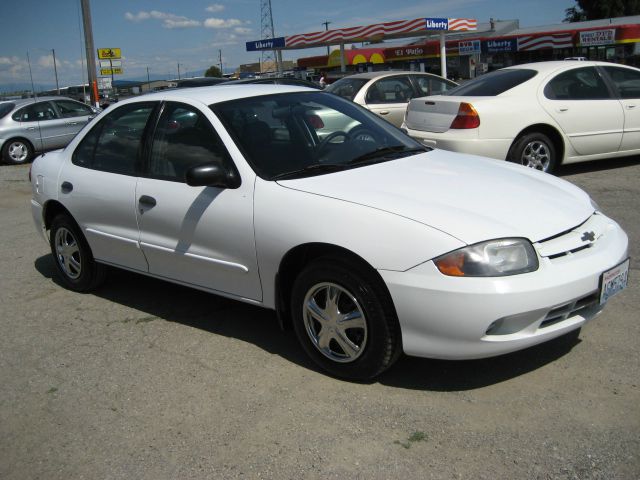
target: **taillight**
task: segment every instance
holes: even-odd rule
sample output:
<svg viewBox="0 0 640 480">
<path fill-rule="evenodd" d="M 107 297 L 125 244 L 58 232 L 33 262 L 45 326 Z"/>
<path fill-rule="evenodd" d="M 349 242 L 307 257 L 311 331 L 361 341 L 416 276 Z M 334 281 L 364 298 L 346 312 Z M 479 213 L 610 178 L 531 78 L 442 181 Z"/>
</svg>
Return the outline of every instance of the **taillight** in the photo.
<svg viewBox="0 0 640 480">
<path fill-rule="evenodd" d="M 480 123 L 480 119 L 478 114 L 474 107 L 470 104 L 465 102 L 461 102 L 458 111 L 457 115 L 451 124 L 450 129 L 470 129 L 479 127 Z"/>
<path fill-rule="evenodd" d="M 307 119 L 310 125 L 316 130 L 324 128 L 324 124 L 321 118 L 317 115 L 307 115 Z"/>
</svg>

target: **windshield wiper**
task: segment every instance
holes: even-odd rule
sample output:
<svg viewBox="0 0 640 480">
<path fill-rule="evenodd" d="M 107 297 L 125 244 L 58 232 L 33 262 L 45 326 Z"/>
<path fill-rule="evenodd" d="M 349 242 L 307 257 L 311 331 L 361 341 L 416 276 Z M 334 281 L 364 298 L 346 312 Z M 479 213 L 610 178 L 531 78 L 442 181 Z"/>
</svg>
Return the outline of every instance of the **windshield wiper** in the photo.
<svg viewBox="0 0 640 480">
<path fill-rule="evenodd" d="M 375 163 L 371 160 L 379 161 L 383 161 L 403 157 L 415 153 L 424 152 L 428 151 L 426 147 L 424 148 L 421 147 L 411 148 L 400 145 L 396 146 L 380 147 L 372 151 L 368 152 L 353 159 L 348 163 L 351 165 L 365 163 Z"/>
<path fill-rule="evenodd" d="M 305 166 L 304 168 L 282 173 L 279 174 L 272 177 L 271 180 L 279 180 L 293 178 L 300 176 L 305 176 L 306 174 L 323 173 L 327 173 L 339 171 L 351 168 L 349 164 L 321 163 Z"/>
</svg>

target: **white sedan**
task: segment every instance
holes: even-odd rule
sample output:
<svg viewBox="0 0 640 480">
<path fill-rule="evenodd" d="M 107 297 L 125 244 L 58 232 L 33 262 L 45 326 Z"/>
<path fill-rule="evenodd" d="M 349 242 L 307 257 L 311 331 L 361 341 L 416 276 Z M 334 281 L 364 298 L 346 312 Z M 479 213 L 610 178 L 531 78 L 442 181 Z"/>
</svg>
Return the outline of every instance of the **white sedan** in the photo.
<svg viewBox="0 0 640 480">
<path fill-rule="evenodd" d="M 463 359 L 493 356 L 532 346 L 580 328 L 599 313 L 610 298 L 626 286 L 628 237 L 615 221 L 605 216 L 583 191 L 563 180 L 523 167 L 423 147 L 369 111 L 337 96 L 300 87 L 255 85 L 165 91 L 116 104 L 88 126 L 65 149 L 38 157 L 31 168 L 33 219 L 50 245 L 57 269 L 66 287 L 81 292 L 93 290 L 105 279 L 105 266 L 114 266 L 275 310 L 284 325 L 292 325 L 303 348 L 319 366 L 336 376 L 358 379 L 372 378 L 386 369 L 402 354 L 445 359 Z M 321 113 L 341 117 L 351 131 L 333 131 L 326 136 Z"/>
<path fill-rule="evenodd" d="M 408 106 L 402 126 L 410 136 L 429 146 L 510 161 L 551 173 L 559 164 L 617 157 L 640 153 L 640 70 L 627 66 L 601 62 L 571 61 L 554 61 L 519 65 L 499 70 L 482 76 L 442 95 L 413 99 Z"/>
</svg>

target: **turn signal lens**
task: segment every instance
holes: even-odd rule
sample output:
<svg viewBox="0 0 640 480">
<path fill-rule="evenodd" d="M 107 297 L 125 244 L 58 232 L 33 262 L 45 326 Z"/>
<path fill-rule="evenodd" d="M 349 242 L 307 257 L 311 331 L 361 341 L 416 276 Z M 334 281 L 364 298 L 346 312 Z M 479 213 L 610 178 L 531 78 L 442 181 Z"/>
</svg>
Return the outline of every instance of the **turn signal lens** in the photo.
<svg viewBox="0 0 640 480">
<path fill-rule="evenodd" d="M 470 103 L 462 102 L 461 101 L 458 111 L 457 115 L 451 124 L 450 129 L 471 129 L 479 127 L 480 123 L 480 119 L 478 114 L 474 107 Z"/>
</svg>

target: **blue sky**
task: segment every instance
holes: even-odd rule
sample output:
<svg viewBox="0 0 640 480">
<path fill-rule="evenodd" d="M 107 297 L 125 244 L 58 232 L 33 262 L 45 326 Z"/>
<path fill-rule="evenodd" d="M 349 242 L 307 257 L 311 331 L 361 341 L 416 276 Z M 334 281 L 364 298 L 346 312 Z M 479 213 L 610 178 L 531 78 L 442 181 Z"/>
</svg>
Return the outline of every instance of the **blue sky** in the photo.
<svg viewBox="0 0 640 480">
<path fill-rule="evenodd" d="M 245 41 L 260 39 L 260 0 L 152 0 L 91 0 L 95 48 L 122 48 L 124 74 L 117 77 L 123 79 L 145 79 L 147 66 L 153 78 L 176 78 L 178 63 L 182 74 L 201 75 L 208 66 L 218 63 L 218 49 L 222 50 L 222 58 L 225 71 L 240 64 L 258 61 L 259 53 L 245 52 Z M 271 0 L 276 37 L 323 30 L 322 21 L 331 21 L 330 28 L 366 25 L 379 22 L 427 17 L 473 18 L 486 22 L 491 17 L 498 19 L 519 19 L 521 27 L 560 23 L 564 16 L 564 9 L 574 5 L 574 0 L 507 1 L 503 0 L 436 0 L 432 1 L 398 0 L 326 0 L 318 1 L 296 0 Z M 55 85 L 51 49 L 55 49 L 60 86 L 82 83 L 81 52 L 85 43 L 80 31 L 80 0 L 2 0 L 0 11 L 0 91 L 5 91 L 13 85 L 30 82 L 27 64 L 27 51 L 30 55 L 34 83 Z M 283 58 L 288 59 L 321 54 L 321 49 L 284 51 Z"/>
</svg>

